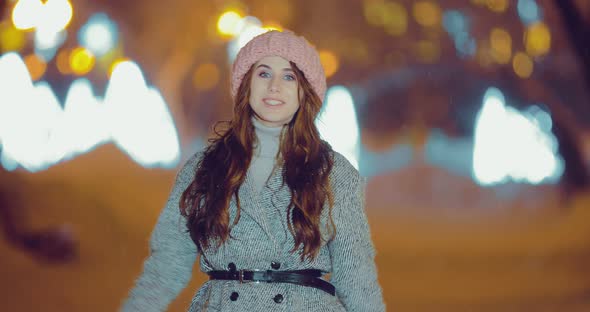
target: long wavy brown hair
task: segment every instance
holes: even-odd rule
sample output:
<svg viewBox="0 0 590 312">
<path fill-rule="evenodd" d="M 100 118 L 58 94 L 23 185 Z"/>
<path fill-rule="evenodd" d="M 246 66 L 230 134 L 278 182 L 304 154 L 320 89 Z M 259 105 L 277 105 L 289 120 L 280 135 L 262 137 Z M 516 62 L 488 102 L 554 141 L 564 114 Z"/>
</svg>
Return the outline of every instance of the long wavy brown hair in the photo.
<svg viewBox="0 0 590 312">
<path fill-rule="evenodd" d="M 232 227 L 239 221 L 241 207 L 238 193 L 245 180 L 253 153 L 253 146 L 257 140 L 251 119 L 254 113 L 249 104 L 253 66 L 245 75 L 236 95 L 232 120 L 227 123 L 227 129 L 222 132 L 217 131 L 217 124 L 215 128 L 216 137 L 212 139 L 197 167 L 194 180 L 183 193 L 180 202 L 180 209 L 183 216 L 187 217 L 187 226 L 192 239 L 201 251 L 210 247 L 220 247 L 231 235 L 229 206 L 231 199 L 235 197 L 237 212 Z M 295 243 L 291 253 L 301 249 L 301 259 L 312 259 L 317 256 L 323 240 L 320 217 L 327 202 L 329 221 L 327 227 L 333 238 L 336 231 L 332 217 L 333 196 L 329 181 L 329 176 L 333 166 L 332 150 L 328 143 L 322 140 L 314 122 L 323 104 L 304 76 L 294 63 L 290 62 L 299 84 L 298 96 L 301 100 L 299 108 L 281 136 L 277 162 L 282 165 L 282 174 L 283 182 L 290 189 L 291 197 L 287 212 L 289 229 L 294 238 Z"/>
</svg>

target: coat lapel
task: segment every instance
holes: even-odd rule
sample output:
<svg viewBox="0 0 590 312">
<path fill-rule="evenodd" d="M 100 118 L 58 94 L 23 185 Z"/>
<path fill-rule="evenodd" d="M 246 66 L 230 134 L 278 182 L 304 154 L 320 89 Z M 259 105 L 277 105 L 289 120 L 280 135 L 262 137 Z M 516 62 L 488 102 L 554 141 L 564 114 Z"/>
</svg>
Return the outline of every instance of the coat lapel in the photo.
<svg viewBox="0 0 590 312">
<path fill-rule="evenodd" d="M 273 208 L 270 202 L 272 194 L 280 186 L 281 172 L 281 168 L 276 168 L 271 174 L 267 183 L 261 189 L 260 193 L 256 192 L 252 183 L 252 178 L 250 172 L 248 171 L 243 185 L 240 190 L 240 199 L 242 211 L 250 216 L 263 230 L 270 239 L 274 241 L 274 235 L 271 235 L 269 224 L 268 216 Z"/>
</svg>

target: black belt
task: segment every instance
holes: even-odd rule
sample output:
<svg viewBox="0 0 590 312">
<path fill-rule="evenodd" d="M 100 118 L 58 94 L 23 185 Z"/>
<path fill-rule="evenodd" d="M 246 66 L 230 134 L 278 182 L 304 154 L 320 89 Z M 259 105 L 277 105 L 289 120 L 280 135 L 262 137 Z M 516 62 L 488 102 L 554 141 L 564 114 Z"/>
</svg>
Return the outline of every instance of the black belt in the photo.
<svg viewBox="0 0 590 312">
<path fill-rule="evenodd" d="M 319 270 L 306 270 L 284 271 L 260 270 L 238 270 L 234 271 L 211 271 L 207 272 L 211 280 L 237 280 L 241 283 L 250 282 L 286 283 L 290 283 L 305 286 L 317 288 L 322 290 L 334 296 L 335 294 L 335 287 L 330 283 L 320 278 L 323 273 Z"/>
</svg>

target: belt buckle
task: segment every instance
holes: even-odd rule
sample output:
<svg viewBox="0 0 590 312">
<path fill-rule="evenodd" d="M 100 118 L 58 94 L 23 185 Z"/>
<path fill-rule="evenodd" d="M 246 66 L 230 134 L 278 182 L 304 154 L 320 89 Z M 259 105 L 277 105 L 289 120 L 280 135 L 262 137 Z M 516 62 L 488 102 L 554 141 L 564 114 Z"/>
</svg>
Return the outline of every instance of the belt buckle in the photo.
<svg viewBox="0 0 590 312">
<path fill-rule="evenodd" d="M 240 269 L 242 270 L 238 270 L 238 275 L 239 283 L 242 284 L 244 283 L 244 270 Z M 252 281 L 247 281 L 246 279 L 246 282 L 250 282 Z"/>
<path fill-rule="evenodd" d="M 256 272 L 265 272 L 268 270 L 263 270 L 256 269 L 252 270 L 237 270 L 239 283 L 243 284 L 247 283 L 251 283 L 258 284 L 262 282 L 262 281 L 253 279 L 247 280 L 244 279 L 244 272 L 247 271 L 255 273 Z"/>
</svg>

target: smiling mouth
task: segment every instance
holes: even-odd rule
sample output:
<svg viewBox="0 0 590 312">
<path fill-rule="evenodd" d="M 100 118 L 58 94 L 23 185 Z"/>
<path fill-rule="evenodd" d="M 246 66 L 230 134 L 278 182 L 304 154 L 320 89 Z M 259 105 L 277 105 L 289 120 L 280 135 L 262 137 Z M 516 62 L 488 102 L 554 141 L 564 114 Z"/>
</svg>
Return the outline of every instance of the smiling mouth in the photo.
<svg viewBox="0 0 590 312">
<path fill-rule="evenodd" d="M 269 99 L 264 99 L 263 102 L 268 105 L 272 106 L 276 106 L 279 105 L 284 104 L 284 102 L 279 100 Z"/>
</svg>

